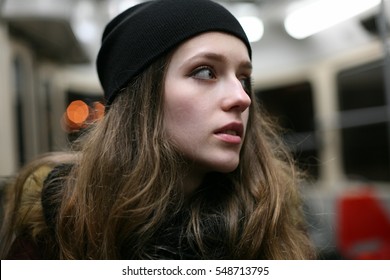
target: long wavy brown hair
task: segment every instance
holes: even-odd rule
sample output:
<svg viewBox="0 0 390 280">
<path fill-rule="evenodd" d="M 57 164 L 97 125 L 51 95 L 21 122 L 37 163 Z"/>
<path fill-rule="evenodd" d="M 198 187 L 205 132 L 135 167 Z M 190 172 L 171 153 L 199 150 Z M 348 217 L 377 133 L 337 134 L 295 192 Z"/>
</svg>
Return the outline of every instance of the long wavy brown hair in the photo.
<svg viewBox="0 0 390 280">
<path fill-rule="evenodd" d="M 59 200 L 51 253 L 45 258 L 76 259 L 160 259 L 306 259 L 314 257 L 312 245 L 306 233 L 299 187 L 300 177 L 289 154 L 286 150 L 275 127 L 260 107 L 258 102 L 251 103 L 247 132 L 240 156 L 240 163 L 235 171 L 227 174 L 211 173 L 206 176 L 201 185 L 192 195 L 186 196 L 180 187 L 187 167 L 185 162 L 165 136 L 163 127 L 163 99 L 164 77 L 169 61 L 169 55 L 155 63 L 134 79 L 122 91 L 106 112 L 106 116 L 80 139 L 78 156 L 74 157 L 71 171 L 66 177 L 61 191 L 53 198 Z M 41 236 L 49 233 L 42 230 Z"/>
</svg>

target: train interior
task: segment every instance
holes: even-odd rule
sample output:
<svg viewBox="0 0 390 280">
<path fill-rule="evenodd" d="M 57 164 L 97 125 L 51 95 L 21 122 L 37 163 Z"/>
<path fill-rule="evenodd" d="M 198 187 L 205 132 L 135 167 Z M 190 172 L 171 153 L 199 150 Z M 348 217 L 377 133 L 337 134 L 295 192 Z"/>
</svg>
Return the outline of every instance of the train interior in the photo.
<svg viewBox="0 0 390 280">
<path fill-rule="evenodd" d="M 389 46 L 390 24 L 390 0 L 325 0 L 220 0 L 242 22 L 253 47 L 254 87 L 257 98 L 284 129 L 283 136 L 301 169 L 308 174 L 302 187 L 309 233 L 317 248 L 321 259 L 390 259 L 390 51 Z M 66 150 L 91 121 L 103 117 L 104 111 L 102 92 L 95 69 L 95 58 L 100 45 L 101 33 L 108 20 L 126 8 L 142 1 L 128 0 L 0 0 L 0 155 L 0 174 L 3 192 L 7 181 L 22 165 L 45 152 Z M 315 22 L 323 18 L 335 20 L 327 25 Z M 306 19 L 303 12 L 306 7 L 312 7 Z M 315 27 L 310 30 L 294 30 L 299 27 Z M 321 6 L 325 1 L 330 7 Z"/>
</svg>

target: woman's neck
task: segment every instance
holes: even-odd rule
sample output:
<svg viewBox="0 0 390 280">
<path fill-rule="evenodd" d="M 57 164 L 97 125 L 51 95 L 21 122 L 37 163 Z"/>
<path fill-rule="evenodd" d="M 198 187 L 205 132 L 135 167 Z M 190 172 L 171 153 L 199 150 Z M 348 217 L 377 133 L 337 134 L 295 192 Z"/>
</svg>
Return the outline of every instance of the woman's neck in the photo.
<svg viewBox="0 0 390 280">
<path fill-rule="evenodd" d="M 200 170 L 197 168 L 191 168 L 184 172 L 182 183 L 182 187 L 184 194 L 184 195 L 187 199 L 190 196 L 198 189 L 202 182 L 205 176 L 205 172 Z"/>
</svg>

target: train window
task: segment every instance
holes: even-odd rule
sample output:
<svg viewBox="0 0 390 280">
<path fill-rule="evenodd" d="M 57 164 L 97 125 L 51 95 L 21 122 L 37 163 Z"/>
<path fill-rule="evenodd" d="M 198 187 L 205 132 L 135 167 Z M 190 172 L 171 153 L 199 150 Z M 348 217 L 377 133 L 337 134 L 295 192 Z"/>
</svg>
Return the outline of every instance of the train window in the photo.
<svg viewBox="0 0 390 280">
<path fill-rule="evenodd" d="M 385 103 L 383 65 L 383 61 L 379 61 L 340 72 L 338 76 L 339 100 L 339 106 L 341 111 L 359 109 L 371 107 L 383 106 Z"/>
<path fill-rule="evenodd" d="M 390 180 L 389 173 L 389 161 L 388 157 L 389 153 L 389 148 L 387 134 L 387 124 L 383 123 L 366 125 L 355 127 L 346 128 L 342 130 L 342 142 L 344 166 L 345 171 L 350 177 L 354 177 L 373 180 L 386 181 Z"/>
<path fill-rule="evenodd" d="M 343 163 L 344 169 L 348 177 L 357 177 L 369 180 L 380 181 L 390 181 L 390 158 L 388 130 L 388 121 L 386 113 L 386 104 L 384 80 L 384 66 L 383 61 L 377 61 L 372 63 L 341 71 L 337 77 L 339 109 Z"/>
<path fill-rule="evenodd" d="M 285 86 L 267 89 L 263 89 L 256 91 L 256 95 L 263 106 L 279 123 L 285 130 L 285 141 L 292 151 L 297 161 L 300 168 L 305 171 L 314 178 L 318 178 L 318 166 L 317 157 L 318 159 L 317 142 L 315 136 L 313 97 L 312 88 L 310 83 L 306 81 Z"/>
</svg>

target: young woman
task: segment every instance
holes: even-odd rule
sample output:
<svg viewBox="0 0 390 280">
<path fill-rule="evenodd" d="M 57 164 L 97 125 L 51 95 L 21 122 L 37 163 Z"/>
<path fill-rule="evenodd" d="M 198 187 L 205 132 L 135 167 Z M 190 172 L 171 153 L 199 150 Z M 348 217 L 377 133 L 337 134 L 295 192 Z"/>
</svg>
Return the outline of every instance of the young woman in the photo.
<svg viewBox="0 0 390 280">
<path fill-rule="evenodd" d="M 306 233 L 298 187 L 299 177 L 290 158 L 273 127 L 257 104 L 251 88 L 251 49 L 248 39 L 238 22 L 225 8 L 209 0 L 186 1 L 176 0 L 159 0 L 140 4 L 125 11 L 107 25 L 97 63 L 98 74 L 107 100 L 105 117 L 81 139 L 80 150 L 71 154 L 54 154 L 45 156 L 25 168 L 12 186 L 1 236 L 1 258 L 94 259 L 305 259 L 314 257 L 313 249 Z"/>
</svg>

